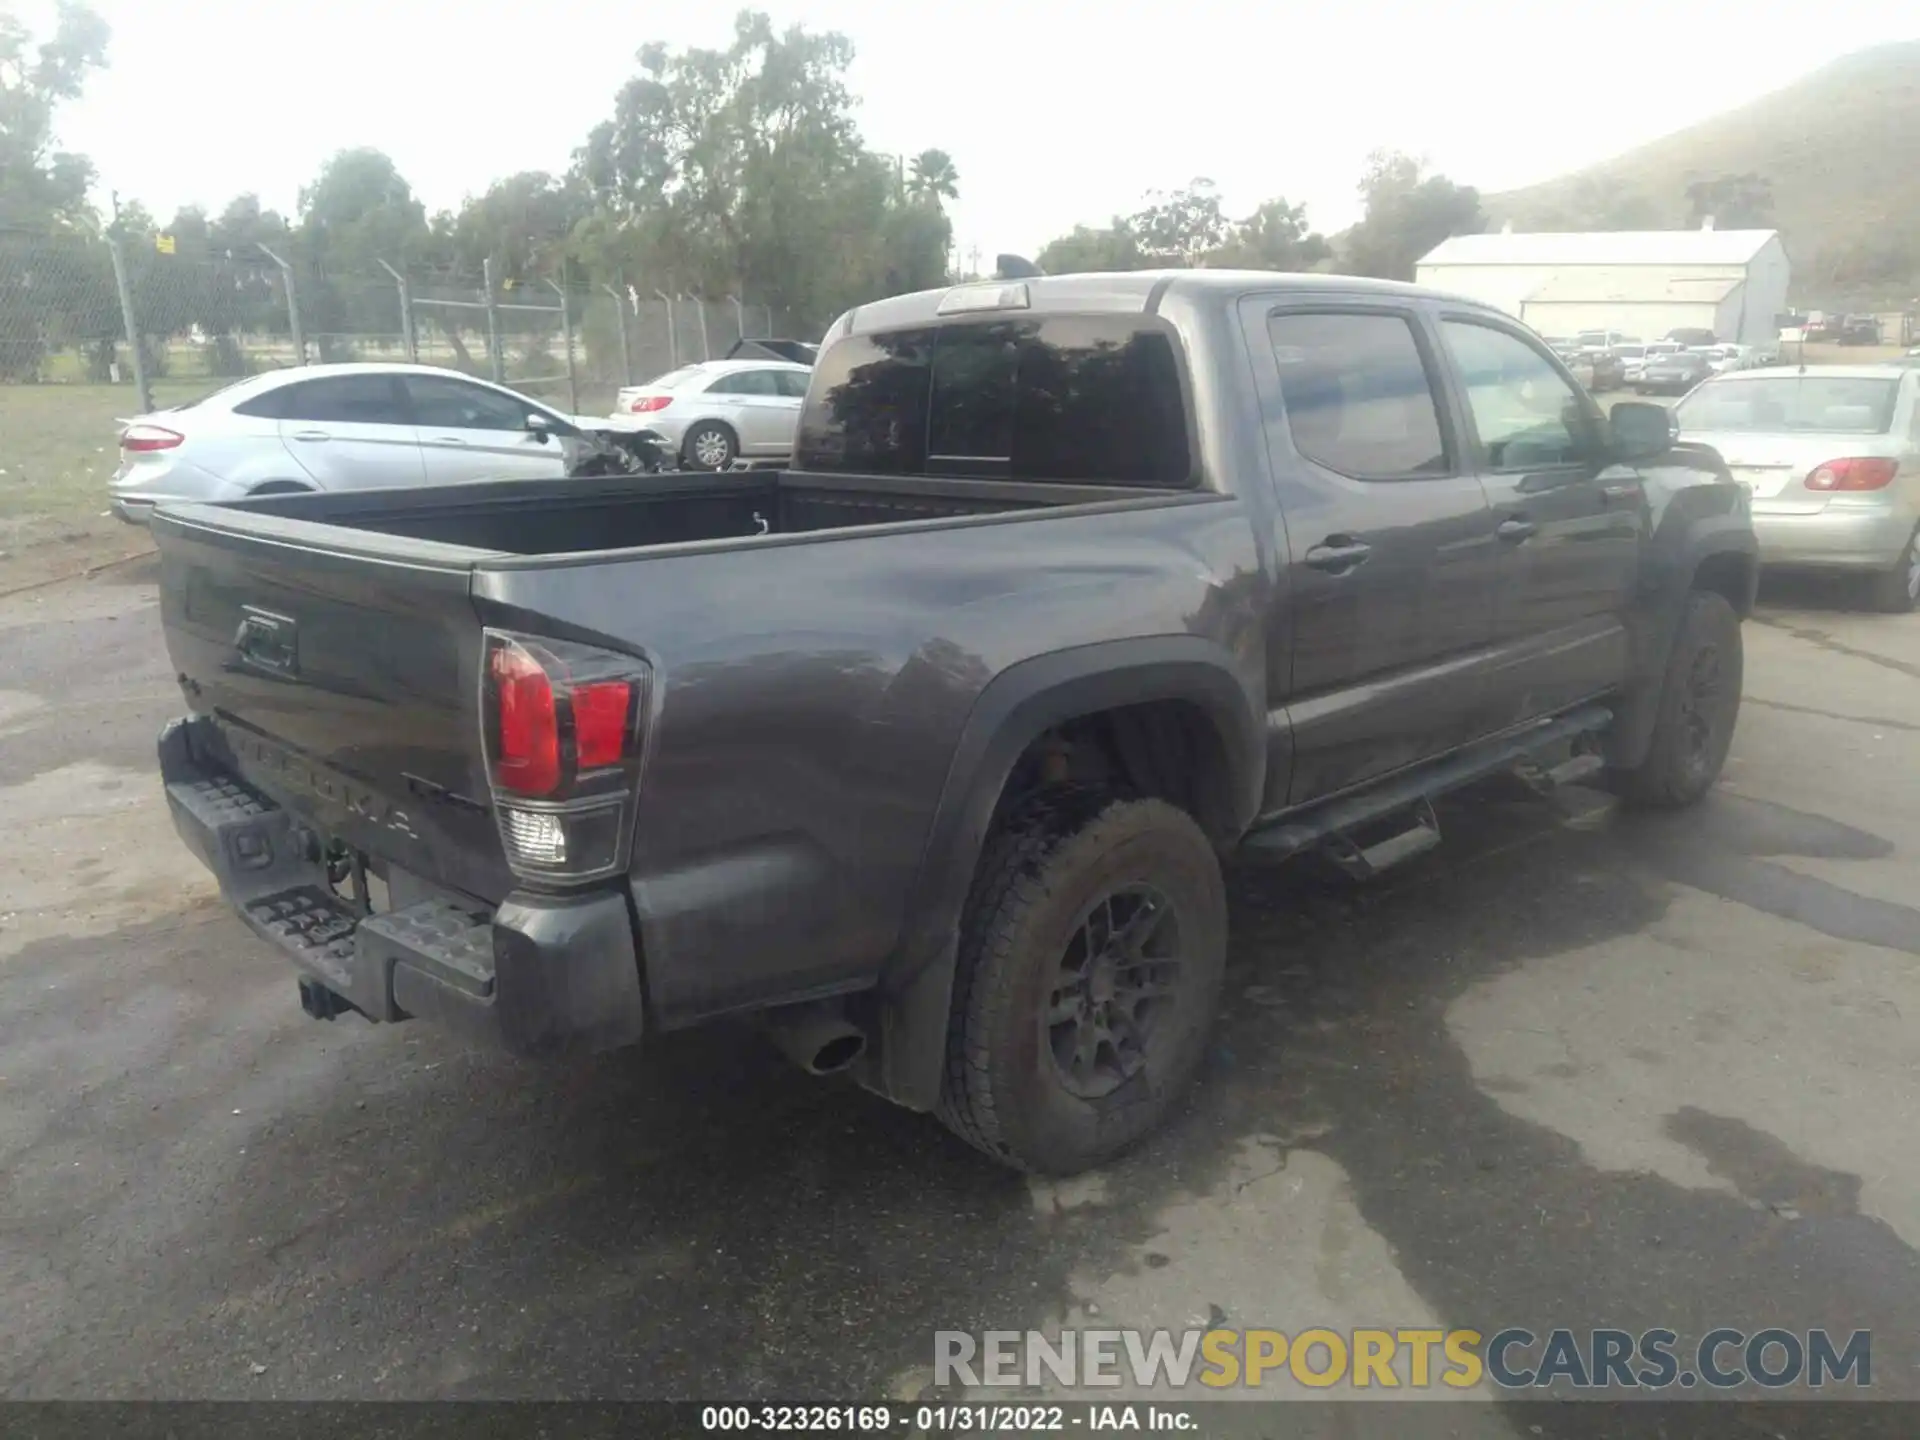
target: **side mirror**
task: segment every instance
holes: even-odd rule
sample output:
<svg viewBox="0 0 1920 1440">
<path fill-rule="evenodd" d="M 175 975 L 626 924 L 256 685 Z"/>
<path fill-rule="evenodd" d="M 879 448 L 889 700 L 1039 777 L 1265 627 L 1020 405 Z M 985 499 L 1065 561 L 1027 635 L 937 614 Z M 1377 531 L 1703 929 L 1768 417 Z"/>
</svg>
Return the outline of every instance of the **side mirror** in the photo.
<svg viewBox="0 0 1920 1440">
<path fill-rule="evenodd" d="M 1675 426 L 1671 411 L 1666 406 L 1638 401 L 1620 401 L 1613 406 L 1609 416 L 1609 447 L 1615 459 L 1628 462 L 1653 459 L 1667 452 L 1675 441 Z"/>
<path fill-rule="evenodd" d="M 544 443 L 552 436 L 566 437 L 578 433 L 574 428 L 543 412 L 528 412 L 525 419 L 526 430 L 537 440 Z"/>
</svg>

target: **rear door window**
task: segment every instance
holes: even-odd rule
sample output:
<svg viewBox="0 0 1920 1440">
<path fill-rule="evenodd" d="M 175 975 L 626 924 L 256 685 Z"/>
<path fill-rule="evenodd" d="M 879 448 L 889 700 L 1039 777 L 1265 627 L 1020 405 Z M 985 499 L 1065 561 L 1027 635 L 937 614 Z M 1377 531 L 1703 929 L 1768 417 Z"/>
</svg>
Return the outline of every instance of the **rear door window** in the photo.
<svg viewBox="0 0 1920 1440">
<path fill-rule="evenodd" d="M 1030 481 L 1184 487 L 1194 482 L 1179 358 L 1170 331 L 1143 317 L 1101 315 L 993 320 L 849 337 L 830 347 L 817 364 L 800 428 L 796 457 L 799 469 L 921 475 L 991 476 Z"/>
<path fill-rule="evenodd" d="M 1409 320 L 1398 313 L 1332 312 L 1277 312 L 1267 322 L 1294 448 L 1316 464 L 1357 479 L 1384 480 L 1445 476 L 1453 472 L 1444 441 L 1433 384 Z"/>
<path fill-rule="evenodd" d="M 770 397 L 779 393 L 775 372 L 763 370 L 752 370 L 723 375 L 711 382 L 706 388 L 706 393 L 717 394 Z"/>
<path fill-rule="evenodd" d="M 298 421 L 405 425 L 412 423 L 406 400 L 394 375 L 381 373 L 337 376 L 300 383 L 273 393 L 277 402 L 271 413 L 280 419 Z"/>
</svg>

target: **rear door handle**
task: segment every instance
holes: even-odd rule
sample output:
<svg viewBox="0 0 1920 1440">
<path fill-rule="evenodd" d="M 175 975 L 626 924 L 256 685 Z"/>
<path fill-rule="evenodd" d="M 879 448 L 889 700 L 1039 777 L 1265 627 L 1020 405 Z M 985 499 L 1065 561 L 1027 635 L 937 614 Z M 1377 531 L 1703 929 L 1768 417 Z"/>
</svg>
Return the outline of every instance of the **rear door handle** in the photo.
<svg viewBox="0 0 1920 1440">
<path fill-rule="evenodd" d="M 434 443 L 446 445 L 464 446 L 468 443 L 462 438 L 457 436 L 436 436 Z"/>
<path fill-rule="evenodd" d="M 1514 517 L 1501 522 L 1496 529 L 1496 535 L 1502 540 L 1509 543 L 1519 543 L 1533 536 L 1537 529 L 1535 523 L 1522 517 Z"/>
<path fill-rule="evenodd" d="M 304 430 L 294 433 L 292 438 L 306 442 L 324 442 L 331 438 L 330 433 L 320 430 Z"/>
<path fill-rule="evenodd" d="M 1344 573 L 1365 561 L 1371 553 L 1371 547 L 1347 536 L 1337 535 L 1306 551 L 1303 562 L 1313 568 L 1331 573 Z"/>
</svg>

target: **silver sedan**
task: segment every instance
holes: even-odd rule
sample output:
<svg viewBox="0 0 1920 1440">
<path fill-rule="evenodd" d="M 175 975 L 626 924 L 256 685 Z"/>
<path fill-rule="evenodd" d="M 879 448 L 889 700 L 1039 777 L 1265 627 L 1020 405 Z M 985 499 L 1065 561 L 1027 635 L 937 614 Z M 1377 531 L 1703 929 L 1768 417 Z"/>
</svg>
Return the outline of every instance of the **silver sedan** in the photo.
<svg viewBox="0 0 1920 1440">
<path fill-rule="evenodd" d="M 1920 603 L 1920 371 L 1893 365 L 1761 369 L 1729 373 L 1703 382 L 1675 408 L 1680 439 L 1714 447 L 1751 493 L 1753 524 L 1766 566 L 1850 571 L 1862 575 L 1876 609 L 1909 612 Z"/>
<path fill-rule="evenodd" d="M 497 479 L 560 479 L 580 453 L 583 429 L 605 422 L 582 422 L 511 390 L 435 367 L 388 364 L 336 364 L 294 367 L 247 378 L 195 401 L 125 421 L 120 438 L 122 462 L 109 484 L 110 509 L 122 519 L 143 525 L 156 504 L 172 501 L 225 501 L 258 494 L 307 490 L 351 490 Z"/>
<path fill-rule="evenodd" d="M 680 368 L 643 385 L 621 389 L 616 399 L 614 419 L 637 419 L 665 438 L 687 468 L 710 470 L 724 469 L 743 459 L 777 459 L 789 456 L 812 370 L 805 365 L 761 360 L 706 361 Z"/>
</svg>

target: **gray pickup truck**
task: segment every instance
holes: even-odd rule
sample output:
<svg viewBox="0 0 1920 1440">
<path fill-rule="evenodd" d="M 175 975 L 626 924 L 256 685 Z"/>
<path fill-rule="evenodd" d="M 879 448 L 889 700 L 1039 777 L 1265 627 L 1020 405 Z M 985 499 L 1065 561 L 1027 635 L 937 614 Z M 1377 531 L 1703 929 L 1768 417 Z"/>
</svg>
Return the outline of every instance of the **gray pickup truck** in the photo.
<svg viewBox="0 0 1920 1440">
<path fill-rule="evenodd" d="M 1220 998 L 1228 927 L 1221 861 L 1314 854 L 1363 877 L 1437 842 L 1434 796 L 1502 770 L 1544 787 L 1585 776 L 1650 805 L 1694 802 L 1716 781 L 1734 728 L 1757 558 L 1743 491 L 1713 452 L 1677 445 L 1661 407 L 1626 402 L 1605 416 L 1536 335 L 1486 306 L 1406 286 L 1350 278 L 1203 272 L 1030 278 L 892 298 L 848 312 L 824 337 L 790 470 L 269 497 L 157 512 L 165 638 L 191 713 L 162 732 L 159 758 L 175 822 L 249 926 L 294 964 L 308 1014 L 447 1021 L 524 1054 L 611 1048 L 728 1015 L 752 1015 L 809 1071 L 844 1071 L 1014 1167 L 1066 1173 L 1107 1159 L 1156 1125 L 1200 1068 Z"/>
</svg>

